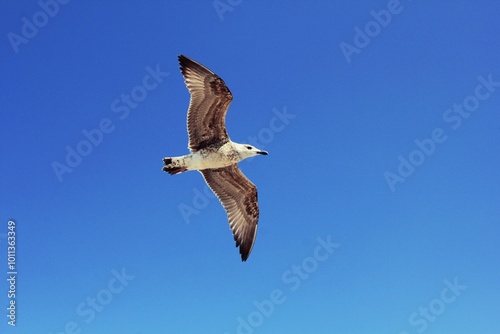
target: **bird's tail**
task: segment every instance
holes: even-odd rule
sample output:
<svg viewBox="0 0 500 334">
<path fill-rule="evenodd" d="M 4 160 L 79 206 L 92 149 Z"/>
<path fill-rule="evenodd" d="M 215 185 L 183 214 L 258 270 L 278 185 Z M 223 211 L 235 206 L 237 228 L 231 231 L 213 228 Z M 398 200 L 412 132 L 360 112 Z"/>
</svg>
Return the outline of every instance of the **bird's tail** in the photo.
<svg viewBox="0 0 500 334">
<path fill-rule="evenodd" d="M 172 175 L 178 174 L 184 172 L 188 170 L 184 157 L 175 157 L 171 158 L 168 157 L 164 158 L 163 159 L 165 166 L 163 167 L 163 171 L 167 172 Z"/>
</svg>

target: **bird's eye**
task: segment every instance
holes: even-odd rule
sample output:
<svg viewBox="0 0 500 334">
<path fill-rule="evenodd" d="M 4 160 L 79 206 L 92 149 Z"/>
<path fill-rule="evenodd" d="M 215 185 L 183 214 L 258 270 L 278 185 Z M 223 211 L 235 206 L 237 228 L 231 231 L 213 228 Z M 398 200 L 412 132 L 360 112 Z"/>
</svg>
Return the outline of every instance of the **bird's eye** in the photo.
<svg viewBox="0 0 500 334">
<path fill-rule="evenodd" d="M 249 150 L 251 150 L 253 148 L 250 146 L 245 147 Z"/>
</svg>

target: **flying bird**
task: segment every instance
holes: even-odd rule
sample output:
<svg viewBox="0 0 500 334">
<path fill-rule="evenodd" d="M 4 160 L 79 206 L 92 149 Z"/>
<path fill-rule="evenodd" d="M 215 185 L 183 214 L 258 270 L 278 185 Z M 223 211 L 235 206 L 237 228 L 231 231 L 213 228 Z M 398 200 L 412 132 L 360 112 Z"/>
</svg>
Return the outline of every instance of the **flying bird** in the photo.
<svg viewBox="0 0 500 334">
<path fill-rule="evenodd" d="M 229 224 L 240 252 L 242 261 L 246 261 L 255 242 L 259 213 L 257 188 L 239 169 L 237 163 L 247 158 L 258 155 L 267 155 L 268 153 L 251 145 L 232 142 L 228 135 L 225 124 L 225 117 L 229 106 L 233 98 L 230 91 L 222 79 L 206 67 L 187 57 L 180 55 L 179 60 L 181 72 L 191 96 L 187 116 L 187 127 L 189 139 L 188 147 L 191 153 L 187 155 L 176 157 L 167 157 L 163 159 L 164 164 L 163 171 L 167 172 L 172 175 L 192 170 L 198 170 L 202 175 L 205 181 L 218 198 L 227 213 Z"/>
</svg>

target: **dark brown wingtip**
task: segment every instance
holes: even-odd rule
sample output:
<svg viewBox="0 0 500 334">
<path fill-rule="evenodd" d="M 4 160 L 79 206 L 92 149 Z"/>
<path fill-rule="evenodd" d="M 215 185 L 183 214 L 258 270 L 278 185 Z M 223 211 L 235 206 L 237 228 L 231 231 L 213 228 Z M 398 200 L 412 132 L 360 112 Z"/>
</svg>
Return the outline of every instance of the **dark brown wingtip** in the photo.
<svg viewBox="0 0 500 334">
<path fill-rule="evenodd" d="M 178 56 L 178 60 L 180 65 L 181 72 L 182 71 L 186 68 L 191 67 L 195 67 L 199 66 L 203 67 L 195 61 L 181 54 L 181 55 Z"/>
<path fill-rule="evenodd" d="M 240 251 L 242 262 L 246 262 L 249 256 L 249 252 L 244 252 L 243 253 L 242 248 L 240 248 Z"/>
<path fill-rule="evenodd" d="M 185 63 L 189 60 L 190 60 L 189 58 L 181 54 L 181 55 L 178 56 L 178 60 L 181 65 L 184 63 Z"/>
<path fill-rule="evenodd" d="M 180 66 L 181 73 L 184 75 L 185 73 L 185 69 L 190 60 L 189 58 L 181 54 L 181 55 L 178 56 L 178 59 Z"/>
<path fill-rule="evenodd" d="M 181 54 L 181 55 L 178 56 L 178 60 L 180 65 L 180 70 L 183 75 L 183 77 L 186 73 L 186 68 L 187 68 L 195 62 L 191 60 L 191 59 Z"/>
<path fill-rule="evenodd" d="M 252 250 L 253 246 L 253 242 L 251 240 L 250 243 L 247 239 L 247 241 L 242 241 L 241 243 L 237 241 L 236 243 L 236 247 L 240 246 L 239 247 L 239 251 L 241 256 L 242 262 L 246 262 Z"/>
</svg>

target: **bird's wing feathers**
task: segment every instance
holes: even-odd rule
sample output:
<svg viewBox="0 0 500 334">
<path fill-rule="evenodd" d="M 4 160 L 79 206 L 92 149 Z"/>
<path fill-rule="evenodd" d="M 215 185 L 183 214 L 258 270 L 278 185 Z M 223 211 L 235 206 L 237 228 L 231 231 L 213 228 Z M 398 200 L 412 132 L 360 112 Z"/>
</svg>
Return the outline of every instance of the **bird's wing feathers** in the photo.
<svg viewBox="0 0 500 334">
<path fill-rule="evenodd" d="M 202 65 L 180 54 L 179 61 L 186 85 L 191 95 L 189 107 L 188 111 L 187 124 L 189 139 L 189 149 L 193 152 L 215 143 L 221 143 L 230 141 L 225 126 L 225 116 L 232 99 L 232 95 L 222 79 L 214 73 Z"/>
<path fill-rule="evenodd" d="M 200 170 L 206 182 L 219 199 L 227 214 L 230 227 L 233 233 L 236 245 L 240 247 L 240 253 L 243 261 L 246 261 L 252 249 L 256 235 L 259 216 L 258 199 L 257 190 L 255 186 L 241 171 L 236 164 L 222 168 Z"/>
</svg>

